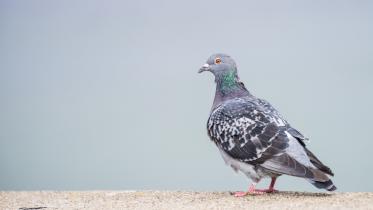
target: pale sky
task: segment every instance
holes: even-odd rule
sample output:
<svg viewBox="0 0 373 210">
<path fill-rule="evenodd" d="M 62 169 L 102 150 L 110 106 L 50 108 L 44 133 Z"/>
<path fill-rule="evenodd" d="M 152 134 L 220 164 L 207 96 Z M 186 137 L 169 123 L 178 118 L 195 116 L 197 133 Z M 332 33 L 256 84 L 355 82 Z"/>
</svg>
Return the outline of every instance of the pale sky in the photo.
<svg viewBox="0 0 373 210">
<path fill-rule="evenodd" d="M 335 174 L 333 180 L 339 191 L 373 191 L 373 184 L 370 180 L 373 168 L 370 156 L 373 142 L 370 132 L 372 128 L 373 108 L 373 5 L 371 1 L 207 1 L 17 1 L 5 0 L 0 2 L 0 139 L 0 190 L 79 190 L 102 189 L 130 190 L 135 189 L 184 190 L 245 190 L 250 182 L 243 174 L 236 175 L 223 161 L 216 147 L 207 137 L 206 124 L 213 98 L 215 87 L 212 74 L 197 74 L 198 69 L 212 53 L 221 52 L 231 55 L 237 61 L 240 78 L 252 93 L 271 102 L 293 126 L 312 140 L 308 146 L 324 163 L 332 168 Z M 306 181 L 298 178 L 282 176 L 277 183 L 280 190 L 317 191 Z M 264 187 L 269 183 L 266 179 L 258 187 Z"/>
</svg>

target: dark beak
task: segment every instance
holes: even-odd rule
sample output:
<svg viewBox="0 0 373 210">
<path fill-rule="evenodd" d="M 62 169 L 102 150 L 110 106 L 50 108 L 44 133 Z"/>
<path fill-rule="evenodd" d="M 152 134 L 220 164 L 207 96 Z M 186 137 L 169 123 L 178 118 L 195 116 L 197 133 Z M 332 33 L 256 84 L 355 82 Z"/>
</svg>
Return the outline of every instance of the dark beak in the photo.
<svg viewBox="0 0 373 210">
<path fill-rule="evenodd" d="M 209 64 L 205 64 L 199 69 L 198 73 L 200 73 L 206 71 L 210 71 L 211 70 Z"/>
</svg>

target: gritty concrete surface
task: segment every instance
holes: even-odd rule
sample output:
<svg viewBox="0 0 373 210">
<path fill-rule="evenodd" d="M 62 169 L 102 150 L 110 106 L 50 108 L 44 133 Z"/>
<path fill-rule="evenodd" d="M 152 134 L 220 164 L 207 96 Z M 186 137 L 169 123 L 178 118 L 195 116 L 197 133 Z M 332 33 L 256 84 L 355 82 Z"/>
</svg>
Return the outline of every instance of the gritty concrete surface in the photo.
<svg viewBox="0 0 373 210">
<path fill-rule="evenodd" d="M 373 209 L 373 193 L 315 193 L 293 192 L 281 192 L 272 194 L 260 195 L 251 195 L 240 198 L 233 197 L 229 192 L 198 192 L 176 191 L 75 191 L 71 192 L 67 191 L 31 191 L 27 192 L 23 191 L 4 191 L 0 193 L 0 209 L 11 209 L 28 210 L 41 209 L 45 210 L 52 209 L 277 209 L 300 209 L 304 210 L 309 209 Z"/>
</svg>

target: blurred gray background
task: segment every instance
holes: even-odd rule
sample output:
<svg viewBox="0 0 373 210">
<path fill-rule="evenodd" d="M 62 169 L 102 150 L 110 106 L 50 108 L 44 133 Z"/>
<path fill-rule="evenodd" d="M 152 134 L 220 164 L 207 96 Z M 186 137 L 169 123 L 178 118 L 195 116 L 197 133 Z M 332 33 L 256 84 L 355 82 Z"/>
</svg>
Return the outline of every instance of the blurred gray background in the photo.
<svg viewBox="0 0 373 210">
<path fill-rule="evenodd" d="M 373 5 L 371 1 L 173 1 L 19 1 L 1 0 L 0 8 L 0 190 L 119 190 L 148 189 L 171 190 L 245 190 L 250 181 L 241 174 L 237 175 L 225 165 L 215 145 L 209 141 L 205 127 L 214 95 L 215 87 L 212 74 L 196 74 L 199 68 L 213 52 L 223 52 L 231 55 L 237 62 L 241 79 L 252 93 L 268 100 L 281 112 L 292 125 L 312 140 L 308 147 L 336 173 L 334 181 L 340 191 L 373 191 L 373 184 L 370 180 L 373 170 L 371 155 L 373 143 L 372 137 L 373 99 Z M 276 186 L 281 190 L 317 190 L 303 179 L 282 176 Z M 267 179 L 258 186 L 262 188 L 268 185 Z"/>
</svg>

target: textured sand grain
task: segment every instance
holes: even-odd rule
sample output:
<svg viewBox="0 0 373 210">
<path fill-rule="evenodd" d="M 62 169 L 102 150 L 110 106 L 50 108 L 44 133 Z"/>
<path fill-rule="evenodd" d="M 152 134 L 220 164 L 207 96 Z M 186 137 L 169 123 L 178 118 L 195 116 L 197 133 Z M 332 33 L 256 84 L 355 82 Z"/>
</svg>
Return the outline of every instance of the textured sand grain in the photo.
<svg viewBox="0 0 373 210">
<path fill-rule="evenodd" d="M 285 192 L 256 196 L 249 196 L 241 198 L 235 198 L 228 192 L 197 192 L 175 191 L 78 191 L 74 192 L 60 191 L 39 191 L 23 192 L 4 191 L 0 193 L 0 209 L 83 209 L 373 209 L 373 193 L 317 193 Z"/>
</svg>

